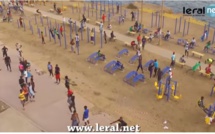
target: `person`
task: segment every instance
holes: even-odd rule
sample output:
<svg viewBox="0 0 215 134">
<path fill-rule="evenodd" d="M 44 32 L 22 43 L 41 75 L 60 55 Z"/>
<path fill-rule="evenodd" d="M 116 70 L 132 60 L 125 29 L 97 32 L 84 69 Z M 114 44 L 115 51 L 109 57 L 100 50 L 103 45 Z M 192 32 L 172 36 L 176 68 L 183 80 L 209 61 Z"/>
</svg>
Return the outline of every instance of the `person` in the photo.
<svg viewBox="0 0 215 134">
<path fill-rule="evenodd" d="M 83 13 L 81 22 L 86 23 L 87 20 L 84 14 Z"/>
<path fill-rule="evenodd" d="M 131 13 L 132 18 L 131 19 L 133 22 L 135 20 L 135 16 L 133 10 Z"/>
<path fill-rule="evenodd" d="M 136 21 L 134 25 L 134 30 L 137 31 L 138 27 L 138 21 Z"/>
<path fill-rule="evenodd" d="M 137 32 L 140 32 L 142 28 L 142 24 L 139 24 L 137 28 Z"/>
<path fill-rule="evenodd" d="M 185 58 L 184 60 L 185 56 L 183 54 L 182 57 L 180 57 L 179 61 L 182 63 L 186 63 Z"/>
<path fill-rule="evenodd" d="M 94 30 L 92 29 L 90 34 L 91 36 L 91 41 L 94 42 Z"/>
<path fill-rule="evenodd" d="M 30 84 L 31 82 L 33 92 L 36 93 L 35 88 L 35 83 L 33 78 L 33 74 L 30 79 Z"/>
<path fill-rule="evenodd" d="M 70 88 L 70 86 L 68 86 L 67 95 L 68 96 L 72 95 L 73 93 L 73 92 Z"/>
<path fill-rule="evenodd" d="M 122 14 L 120 17 L 120 22 L 123 23 L 125 22 L 125 18 Z"/>
<path fill-rule="evenodd" d="M 3 54 L 3 58 L 7 56 L 8 48 L 4 46 L 2 49 Z"/>
<path fill-rule="evenodd" d="M 200 107 L 207 115 L 209 111 L 208 110 L 205 106 L 204 103 L 204 98 L 205 97 L 201 96 L 200 100 L 197 102 L 199 107 Z"/>
<path fill-rule="evenodd" d="M 132 25 L 129 29 L 129 32 L 134 32 L 135 30 L 134 31 L 133 27 Z"/>
<path fill-rule="evenodd" d="M 120 70 L 123 70 L 124 68 L 123 64 L 119 61 L 117 59 L 116 66 L 120 68 Z"/>
<path fill-rule="evenodd" d="M 60 82 L 60 67 L 59 69 L 58 64 L 56 64 L 55 69 L 55 73 L 56 83 L 59 84 Z"/>
<path fill-rule="evenodd" d="M 7 67 L 7 70 L 11 72 L 12 71 L 11 68 L 11 58 L 7 55 L 4 59 L 6 67 Z"/>
<path fill-rule="evenodd" d="M 79 36 L 80 35 L 76 34 L 75 39 L 76 43 L 77 53 L 79 56 L 79 40 L 80 42 Z"/>
<path fill-rule="evenodd" d="M 209 50 L 211 45 L 211 41 L 208 41 L 205 47 L 204 46 L 204 51 L 208 52 L 208 50 Z"/>
<path fill-rule="evenodd" d="M 158 69 L 158 73 L 157 80 L 158 84 L 162 78 L 163 74 L 163 73 L 159 67 Z"/>
<path fill-rule="evenodd" d="M 3 19 L 3 22 L 6 22 L 7 20 L 7 18 L 4 14 L 2 21 Z"/>
<path fill-rule="evenodd" d="M 214 75 L 211 71 L 211 64 L 209 64 L 205 69 L 205 73 L 209 75 L 210 75 L 211 79 Z"/>
<path fill-rule="evenodd" d="M 35 94 L 32 87 L 31 83 L 29 81 L 28 86 L 28 88 L 30 101 L 33 101 L 34 97 L 35 99 Z"/>
<path fill-rule="evenodd" d="M 23 87 L 24 86 L 25 82 L 22 75 L 21 77 L 20 75 L 19 84 L 22 89 Z"/>
<path fill-rule="evenodd" d="M 54 77 L 53 72 L 53 68 L 50 61 L 49 63 L 48 61 L 47 69 L 48 67 L 48 71 L 50 75 L 50 76 Z"/>
<path fill-rule="evenodd" d="M 109 124 L 111 124 L 111 125 L 117 122 L 119 122 L 118 128 L 120 129 L 118 130 L 122 130 L 123 127 L 127 126 L 127 124 L 123 119 L 123 117 L 120 117 L 119 119 Z"/>
<path fill-rule="evenodd" d="M 75 49 L 74 46 L 75 44 L 74 39 L 71 39 L 70 43 L 71 47 L 71 52 L 75 53 Z"/>
<path fill-rule="evenodd" d="M 79 118 L 78 114 L 77 114 L 76 110 L 74 110 L 72 115 L 71 118 L 72 123 L 71 126 L 79 126 L 80 121 Z M 73 131 L 76 132 L 77 132 L 77 130 Z"/>
<path fill-rule="evenodd" d="M 69 85 L 70 85 L 69 81 L 70 81 L 68 77 L 69 76 L 65 76 L 65 86 L 69 91 Z"/>
<path fill-rule="evenodd" d="M 115 38 L 116 36 L 115 37 L 113 30 L 110 35 L 111 36 L 109 40 L 111 40 Z"/>
<path fill-rule="evenodd" d="M 171 57 L 171 62 L 170 67 L 174 67 L 175 63 L 176 56 L 174 51 Z"/>
<path fill-rule="evenodd" d="M 138 64 L 136 72 L 137 70 L 137 73 L 140 67 L 141 69 L 143 74 L 143 71 L 142 60 L 142 56 L 140 55 L 138 59 Z"/>
<path fill-rule="evenodd" d="M 184 48 L 185 46 L 185 56 L 187 56 L 188 58 L 189 52 L 189 44 L 190 43 L 186 42 Z"/>
<path fill-rule="evenodd" d="M 102 18 L 103 23 L 105 23 L 106 15 L 104 14 L 103 13 Z"/>
<path fill-rule="evenodd" d="M 55 11 L 56 11 L 56 3 L 54 2 L 53 6 Z"/>
<path fill-rule="evenodd" d="M 149 65 L 148 70 L 150 73 L 150 79 L 152 76 L 154 66 L 153 62 Z"/>
<path fill-rule="evenodd" d="M 191 70 L 194 72 L 199 68 L 200 71 L 201 69 L 201 62 L 200 61 L 196 63 L 191 69 L 187 70 L 187 72 Z"/>
<path fill-rule="evenodd" d="M 26 85 L 27 84 L 25 84 L 22 89 L 25 97 L 25 101 L 28 101 L 28 98 L 29 94 L 28 89 Z"/>
<path fill-rule="evenodd" d="M 44 36 L 42 30 L 41 33 L 42 44 L 45 44 Z"/>
<path fill-rule="evenodd" d="M 19 56 L 22 57 L 22 50 L 21 49 L 22 47 L 23 46 L 18 43 L 16 43 L 15 46 L 16 46 L 16 50 L 19 52 Z"/>
<path fill-rule="evenodd" d="M 100 52 L 102 51 L 98 50 L 97 55 L 98 53 L 98 57 L 101 57 L 104 61 L 106 59 L 105 55 Z"/>
<path fill-rule="evenodd" d="M 168 30 L 164 38 L 166 39 L 164 40 L 168 40 L 170 36 L 170 31 Z"/>
<path fill-rule="evenodd" d="M 141 42 L 141 38 L 140 33 L 137 37 L 137 41 L 139 45 Z"/>
<path fill-rule="evenodd" d="M 154 32 L 154 37 L 158 37 L 160 35 L 161 29 L 162 28 L 158 27 L 157 31 Z"/>
<path fill-rule="evenodd" d="M 60 36 L 56 28 L 54 28 L 54 32 L 58 37 L 59 41 L 60 40 Z"/>
<path fill-rule="evenodd" d="M 21 17 L 20 16 L 19 21 L 20 27 L 23 27 L 23 18 Z"/>
<path fill-rule="evenodd" d="M 38 10 L 40 9 L 37 9 L 36 12 L 40 14 L 42 13 Z"/>
<path fill-rule="evenodd" d="M 107 36 L 105 31 L 104 30 L 104 35 L 105 45 L 107 42 Z"/>
<path fill-rule="evenodd" d="M 138 47 L 136 54 L 136 56 L 137 54 L 139 58 L 141 55 L 140 47 L 139 49 Z"/>
<path fill-rule="evenodd" d="M 209 58 L 205 60 L 205 64 L 208 63 L 208 64 L 212 64 L 214 61 L 214 59 L 213 58 Z"/>
<path fill-rule="evenodd" d="M 153 65 L 154 63 L 154 78 L 157 74 L 157 73 L 159 66 L 157 59 L 155 59 Z"/>
<path fill-rule="evenodd" d="M 80 24 L 80 29 L 79 27 L 78 31 L 83 31 L 84 29 L 84 24 L 83 20 Z"/>
<path fill-rule="evenodd" d="M 73 94 L 69 94 L 71 95 L 68 95 L 68 100 L 67 101 L 69 105 L 69 109 L 72 114 L 72 107 L 75 111 L 76 110 L 75 103 L 75 96 Z"/>
<path fill-rule="evenodd" d="M 63 26 L 61 24 L 60 29 L 60 33 L 63 38 Z"/>
<path fill-rule="evenodd" d="M 133 48 L 134 49 L 136 45 L 137 48 L 137 45 L 134 40 L 133 42 L 132 40 L 131 45 Z"/>
<path fill-rule="evenodd" d="M 19 69 L 22 76 L 24 72 L 24 64 L 23 66 L 22 62 L 19 63 Z"/>
<path fill-rule="evenodd" d="M 190 47 L 193 48 L 196 43 L 196 41 L 194 37 L 193 37 L 192 41 L 190 43 Z"/>
<path fill-rule="evenodd" d="M 71 18 L 69 18 L 68 23 L 71 24 L 73 23 Z"/>
<path fill-rule="evenodd" d="M 25 82 L 28 83 L 28 70 L 26 68 L 24 71 Z"/>
<path fill-rule="evenodd" d="M 24 93 L 22 89 L 20 89 L 20 93 L 18 97 L 20 100 L 21 104 L 23 108 L 24 111 L 25 109 L 25 101 L 26 99 Z"/>
<path fill-rule="evenodd" d="M 57 14 L 61 14 L 62 13 L 61 8 L 57 8 Z"/>
<path fill-rule="evenodd" d="M 207 30 L 206 29 L 201 37 L 201 40 L 202 42 L 207 38 L 208 34 Z"/>
<path fill-rule="evenodd" d="M 88 110 L 87 106 L 84 106 L 83 120 L 85 124 L 85 126 L 90 124 L 89 119 L 89 108 Z"/>
<path fill-rule="evenodd" d="M 112 25 L 109 23 L 107 27 L 110 31 L 112 29 Z"/>
<path fill-rule="evenodd" d="M 146 42 L 147 41 L 144 35 L 142 38 L 142 47 L 144 50 Z"/>
<path fill-rule="evenodd" d="M 151 34 L 150 33 L 148 41 L 151 42 L 152 42 L 152 40 L 154 36 Z"/>
</svg>

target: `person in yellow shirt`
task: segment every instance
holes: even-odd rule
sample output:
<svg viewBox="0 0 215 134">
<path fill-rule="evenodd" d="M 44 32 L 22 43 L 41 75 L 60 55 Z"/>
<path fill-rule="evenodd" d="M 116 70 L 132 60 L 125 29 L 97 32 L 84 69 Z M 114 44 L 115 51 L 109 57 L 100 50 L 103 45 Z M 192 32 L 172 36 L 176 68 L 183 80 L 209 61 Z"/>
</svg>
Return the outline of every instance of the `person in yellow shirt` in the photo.
<svg viewBox="0 0 215 134">
<path fill-rule="evenodd" d="M 23 107 L 23 111 L 25 108 L 24 109 L 25 104 L 25 100 L 26 100 L 24 92 L 21 88 L 20 91 L 19 98 L 21 103 Z"/>
<path fill-rule="evenodd" d="M 91 37 L 91 41 L 94 41 L 94 30 L 92 28 L 90 35 Z"/>
</svg>

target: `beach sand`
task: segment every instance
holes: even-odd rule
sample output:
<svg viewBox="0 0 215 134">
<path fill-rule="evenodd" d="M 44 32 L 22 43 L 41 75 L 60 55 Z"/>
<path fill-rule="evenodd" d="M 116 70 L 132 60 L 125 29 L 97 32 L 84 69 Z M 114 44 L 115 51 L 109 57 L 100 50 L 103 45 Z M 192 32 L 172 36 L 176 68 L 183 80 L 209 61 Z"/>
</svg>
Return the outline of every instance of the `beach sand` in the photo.
<svg viewBox="0 0 215 134">
<path fill-rule="evenodd" d="M 140 124 L 142 132 L 161 132 L 165 131 L 182 132 L 187 132 L 191 131 L 198 132 L 213 132 L 215 131 L 214 127 L 210 127 L 204 124 L 205 113 L 197 106 L 197 102 L 200 96 L 208 96 L 212 86 L 212 81 L 207 78 L 199 76 L 199 72 L 186 74 L 187 67 L 182 68 L 176 67 L 173 71 L 173 79 L 179 82 L 178 90 L 182 95 L 182 99 L 177 101 L 171 100 L 167 103 L 165 99 L 157 101 L 156 96 L 157 91 L 154 86 L 155 78 L 149 79 L 149 74 L 146 70 L 144 74 L 147 78 L 144 83 L 139 83 L 134 88 L 124 82 L 123 81 L 123 77 L 132 70 L 136 70 L 137 64 L 133 65 L 129 65 L 128 61 L 136 52 L 129 48 L 129 56 L 124 56 L 119 60 L 125 65 L 125 70 L 122 72 L 116 72 L 115 75 L 111 75 L 103 71 L 104 66 L 110 61 L 116 59 L 117 52 L 125 47 L 122 42 L 118 41 L 109 43 L 105 45 L 101 52 L 105 54 L 108 59 L 104 62 L 99 61 L 97 65 L 93 65 L 87 62 L 86 59 L 90 54 L 99 50 L 100 49 L 99 38 L 97 38 L 97 45 L 94 46 L 86 41 L 86 32 L 84 32 L 84 41 L 81 41 L 80 55 L 78 55 L 71 53 L 69 47 L 65 50 L 63 44 L 60 48 L 58 41 L 55 45 L 53 41 L 49 42 L 47 37 L 45 38 L 46 44 L 42 46 L 40 37 L 36 34 L 32 36 L 30 31 L 17 28 L 16 22 L 11 23 L 1 23 L 0 28 L 0 40 L 10 47 L 15 49 L 15 43 L 18 42 L 23 45 L 23 55 L 33 63 L 37 65 L 40 70 L 46 70 L 47 62 L 51 61 L 53 65 L 58 64 L 62 71 L 62 77 L 68 75 L 76 86 L 71 87 L 74 91 L 84 97 L 97 107 L 91 111 L 96 112 L 104 111 L 116 118 L 123 116 L 129 125 Z M 161 69 L 170 64 L 170 60 L 148 52 L 143 50 L 143 63 L 145 63 L 149 60 L 157 58 Z M 174 41 L 165 42 L 161 47 L 173 50 L 179 53 L 183 51 L 183 47 L 173 44 Z M 115 23 L 114 28 L 120 32 L 127 31 L 126 29 L 130 26 L 131 22 L 119 26 Z M 163 122 L 167 119 L 169 130 L 163 130 Z M 205 98 L 206 106 L 212 102 L 214 98 L 207 97 Z M 45 7 L 41 6 L 40 10 L 46 9 L 46 11 L 52 6 L 47 3 Z M 69 18 L 70 11 L 64 13 L 64 17 L 67 13 Z M 71 17 L 75 19 L 78 16 L 72 15 Z M 155 45 L 156 40 L 151 43 Z M 31 13 L 26 13 L 27 17 Z M 14 20 L 16 20 L 17 16 L 14 16 Z M 69 34 L 67 30 L 67 35 Z"/>
</svg>

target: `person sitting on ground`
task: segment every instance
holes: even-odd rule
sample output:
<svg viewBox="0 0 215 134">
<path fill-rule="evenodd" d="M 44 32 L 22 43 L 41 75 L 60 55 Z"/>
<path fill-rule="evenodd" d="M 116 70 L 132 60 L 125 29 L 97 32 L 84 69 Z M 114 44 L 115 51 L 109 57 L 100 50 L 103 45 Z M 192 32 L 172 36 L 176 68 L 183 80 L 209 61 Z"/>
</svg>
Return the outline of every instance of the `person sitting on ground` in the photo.
<svg viewBox="0 0 215 134">
<path fill-rule="evenodd" d="M 129 32 L 135 32 L 135 29 L 134 31 L 133 26 L 132 25 L 129 29 Z"/>
<path fill-rule="evenodd" d="M 137 45 L 135 41 L 133 41 L 132 40 L 131 45 L 133 48 L 134 49 Z"/>
<path fill-rule="evenodd" d="M 123 130 L 123 127 L 127 126 L 127 124 L 123 119 L 121 116 L 119 119 L 109 124 L 113 125 L 111 124 L 118 122 L 119 122 L 118 127 L 119 130 Z"/>
<path fill-rule="evenodd" d="M 185 56 L 183 54 L 182 57 L 181 56 L 179 62 L 184 63 L 186 63 L 185 58 Z"/>
<path fill-rule="evenodd" d="M 98 56 L 99 57 L 103 58 L 104 61 L 106 59 L 104 54 L 101 53 L 100 50 L 97 52 Z"/>
<path fill-rule="evenodd" d="M 109 23 L 107 27 L 110 31 L 112 29 L 112 25 Z"/>
<path fill-rule="evenodd" d="M 160 33 L 161 28 L 160 27 L 156 30 L 158 31 L 155 31 L 154 36 L 157 37 L 161 34 Z"/>
<path fill-rule="evenodd" d="M 214 59 L 213 58 L 209 58 L 205 60 L 205 64 L 210 64 L 211 65 L 214 61 Z"/>
<path fill-rule="evenodd" d="M 117 59 L 117 62 L 115 66 L 120 67 L 120 70 L 123 70 L 124 68 L 123 64 L 119 61 Z"/>
<path fill-rule="evenodd" d="M 150 33 L 148 41 L 151 42 L 154 36 L 151 34 Z"/>
<path fill-rule="evenodd" d="M 62 13 L 61 8 L 57 8 L 57 14 L 61 14 Z"/>
<path fill-rule="evenodd" d="M 138 26 L 138 21 L 136 21 L 134 25 L 134 30 L 136 30 L 137 32 Z"/>
<path fill-rule="evenodd" d="M 73 23 L 71 18 L 69 18 L 68 22 L 69 24 Z"/>
<path fill-rule="evenodd" d="M 137 32 L 140 32 L 142 29 L 142 24 L 139 24 L 137 30 Z"/>
<path fill-rule="evenodd" d="M 168 40 L 170 36 L 170 31 L 168 30 L 164 38 L 166 39 L 164 40 Z"/>
<path fill-rule="evenodd" d="M 205 47 L 204 46 L 204 51 L 208 52 L 208 50 L 209 50 L 211 45 L 211 41 L 208 41 Z"/>
<path fill-rule="evenodd" d="M 41 14 L 42 13 L 38 10 L 40 9 L 37 9 L 36 12 L 37 13 Z"/>
<path fill-rule="evenodd" d="M 194 37 L 193 37 L 192 41 L 190 43 L 190 47 L 193 48 L 196 43 L 196 41 Z"/>
<path fill-rule="evenodd" d="M 108 40 L 113 40 L 116 36 L 115 37 L 113 30 L 110 35 L 110 39 Z"/>
</svg>

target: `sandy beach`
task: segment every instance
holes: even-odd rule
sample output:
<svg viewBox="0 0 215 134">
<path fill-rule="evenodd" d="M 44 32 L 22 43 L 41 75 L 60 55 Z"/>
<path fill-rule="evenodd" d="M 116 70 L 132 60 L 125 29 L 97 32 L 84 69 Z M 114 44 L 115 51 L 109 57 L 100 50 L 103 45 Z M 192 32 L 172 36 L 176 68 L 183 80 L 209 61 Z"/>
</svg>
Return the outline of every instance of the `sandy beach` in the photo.
<svg viewBox="0 0 215 134">
<path fill-rule="evenodd" d="M 96 108 L 92 109 L 93 112 L 105 112 L 116 118 L 123 116 L 129 125 L 140 124 L 142 132 L 162 132 L 166 131 L 177 132 L 214 132 L 215 128 L 212 126 L 207 126 L 204 122 L 205 113 L 198 107 L 197 102 L 201 96 L 205 96 L 206 107 L 209 104 L 214 102 L 214 98 L 209 96 L 213 81 L 205 77 L 201 77 L 198 72 L 194 73 L 186 73 L 186 70 L 190 68 L 186 66 L 183 69 L 179 66 L 175 66 L 173 79 L 179 82 L 178 92 L 183 95 L 180 100 L 176 101 L 172 99 L 167 103 L 165 99 L 161 100 L 156 100 L 156 95 L 157 91 L 154 86 L 155 78 L 149 78 L 149 72 L 145 70 L 146 79 L 144 83 L 138 83 L 137 86 L 133 87 L 123 82 L 123 78 L 129 71 L 136 70 L 137 64 L 131 65 L 127 61 L 136 53 L 133 49 L 126 47 L 129 51 L 129 55 L 118 59 L 125 65 L 125 70 L 116 72 L 114 75 L 110 75 L 103 70 L 104 66 L 109 62 L 116 59 L 117 52 L 125 47 L 122 41 L 108 42 L 100 51 L 105 54 L 107 58 L 106 62 L 99 61 L 98 64 L 94 65 L 86 61 L 87 57 L 94 52 L 100 50 L 100 37 L 97 35 L 97 45 L 87 43 L 86 31 L 83 32 L 84 38 L 80 45 L 81 47 L 80 55 L 75 54 L 70 52 L 70 46 L 68 42 L 68 49 L 64 48 L 64 41 L 60 47 L 58 40 L 56 45 L 53 40 L 50 43 L 48 36 L 45 38 L 46 44 L 42 46 L 41 40 L 36 33 L 33 36 L 27 26 L 26 31 L 17 28 L 16 20 L 17 20 L 19 16 L 14 14 L 12 23 L 0 23 L 0 40 L 11 48 L 15 49 L 15 43 L 18 42 L 23 45 L 23 54 L 26 59 L 28 59 L 42 70 L 46 71 L 47 62 L 52 61 L 53 65 L 58 64 L 62 71 L 62 76 L 69 75 L 75 86 L 71 87 L 74 91 L 94 104 Z M 182 33 L 174 34 L 174 38 L 169 41 L 163 41 L 161 47 L 182 54 L 184 53 L 184 49 L 182 46 L 176 45 L 177 39 L 182 37 Z M 143 64 L 152 59 L 158 59 L 159 65 L 162 68 L 169 66 L 171 60 L 143 50 Z M 199 38 L 204 30 L 197 26 L 194 28 L 190 27 L 190 34 L 185 37 L 185 38 L 190 40 L 192 37 L 196 37 L 199 46 L 195 48 L 195 51 L 202 52 L 205 42 L 200 42 Z M 128 28 L 135 23 L 130 21 L 130 14 L 129 14 L 124 24 L 119 25 L 115 20 L 118 18 L 112 18 L 113 30 L 125 35 Z M 75 14 L 71 14 L 70 3 L 63 2 L 68 7 L 67 11 L 64 11 L 63 16 L 76 20 L 80 20 L 79 15 Z M 157 28 L 150 28 L 149 14 L 144 13 L 143 16 L 143 23 L 145 27 L 149 27 L 153 32 Z M 175 22 L 171 19 L 166 19 L 164 31 L 171 29 L 173 35 L 174 25 L 171 24 Z M 36 5 L 35 9 L 38 8 L 42 11 L 47 11 L 53 7 L 52 3 L 46 3 L 46 6 L 40 5 Z M 34 18 L 33 14 L 29 12 L 25 12 L 26 17 L 24 19 L 26 23 L 31 19 L 33 24 Z M 38 25 L 32 24 L 35 29 L 38 27 L 42 29 L 47 26 L 45 22 L 43 27 L 38 21 Z M 169 130 L 163 130 L 163 122 L 167 119 Z M 211 54 L 205 54 L 204 58 L 200 60 L 202 61 L 213 56 Z M 67 42 L 69 39 L 69 26 L 66 26 Z M 95 24 L 95 17 L 90 17 L 90 24 Z M 154 39 L 150 44 L 157 45 L 158 40 Z M 145 4 L 144 5 L 155 9 L 158 7 Z M 54 25 L 55 20 L 49 18 Z M 76 33 L 72 32 L 72 37 L 74 37 Z M 60 25 L 63 22 L 57 21 Z M 136 40 L 136 36 L 134 36 L 134 40 Z M 108 25 L 105 22 L 105 27 Z M 210 39 L 212 38 L 210 33 Z"/>
</svg>

